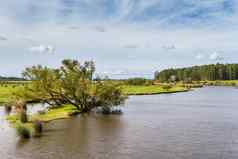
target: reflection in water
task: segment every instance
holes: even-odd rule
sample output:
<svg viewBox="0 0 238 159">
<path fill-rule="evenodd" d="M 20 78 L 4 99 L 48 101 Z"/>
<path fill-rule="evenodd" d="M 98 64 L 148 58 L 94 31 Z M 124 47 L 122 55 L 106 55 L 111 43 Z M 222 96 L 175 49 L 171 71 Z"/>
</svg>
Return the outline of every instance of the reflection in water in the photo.
<svg viewBox="0 0 238 159">
<path fill-rule="evenodd" d="M 87 115 L 83 115 L 64 120 L 55 121 L 51 123 L 44 125 L 44 136 L 40 138 L 34 138 L 27 141 L 21 141 L 16 137 L 13 129 L 10 129 L 1 114 L 0 122 L 2 127 L 4 125 L 4 131 L 0 130 L 0 153 L 4 159 L 12 158 L 25 159 L 38 159 L 47 158 L 51 159 L 69 158 L 76 159 L 80 158 L 85 159 L 145 159 L 195 159 L 199 158 L 204 159 L 210 158 L 219 159 L 227 159 L 238 158 L 238 97 L 238 90 L 233 88 L 218 87 L 214 88 L 208 87 L 209 88 L 198 89 L 192 92 L 173 94 L 146 96 L 131 96 L 123 109 L 124 114 L 120 116 L 114 115 L 104 116 L 92 113 Z"/>
</svg>

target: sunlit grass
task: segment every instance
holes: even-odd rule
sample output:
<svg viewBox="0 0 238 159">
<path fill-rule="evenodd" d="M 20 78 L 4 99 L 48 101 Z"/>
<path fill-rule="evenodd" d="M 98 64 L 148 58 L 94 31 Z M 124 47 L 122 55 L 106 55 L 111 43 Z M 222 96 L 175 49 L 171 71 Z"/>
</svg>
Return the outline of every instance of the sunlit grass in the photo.
<svg viewBox="0 0 238 159">
<path fill-rule="evenodd" d="M 1 84 L 0 87 L 0 103 L 6 103 L 12 100 L 14 93 L 15 92 L 19 90 L 22 86 L 23 85 L 15 84 Z"/>
<path fill-rule="evenodd" d="M 51 120 L 65 119 L 70 117 L 70 114 L 80 112 L 74 106 L 70 105 L 64 105 L 62 106 L 57 108 L 51 109 L 45 112 L 45 114 L 39 114 L 39 113 L 31 115 L 28 116 L 29 120 L 27 123 L 20 123 L 24 126 L 30 129 L 31 131 L 33 128 L 33 122 L 37 120 L 39 121 L 46 122 L 53 121 Z M 11 115 L 10 115 L 6 118 L 13 127 L 16 127 L 20 122 L 20 120 L 19 115 L 15 114 Z"/>
<path fill-rule="evenodd" d="M 36 114 L 32 116 L 31 117 L 31 121 L 38 120 L 45 122 L 51 121 L 54 120 L 68 118 L 72 112 L 73 113 L 78 112 L 78 111 L 75 106 L 69 105 L 66 105 L 56 108 L 48 110 L 45 114 Z"/>
<path fill-rule="evenodd" d="M 122 89 L 125 94 L 129 95 L 133 95 L 148 94 L 154 94 L 167 93 L 171 93 L 187 91 L 189 89 L 179 86 L 173 86 L 169 89 L 164 89 L 163 86 L 159 85 L 142 86 L 137 86 L 126 85 L 122 86 Z"/>
</svg>

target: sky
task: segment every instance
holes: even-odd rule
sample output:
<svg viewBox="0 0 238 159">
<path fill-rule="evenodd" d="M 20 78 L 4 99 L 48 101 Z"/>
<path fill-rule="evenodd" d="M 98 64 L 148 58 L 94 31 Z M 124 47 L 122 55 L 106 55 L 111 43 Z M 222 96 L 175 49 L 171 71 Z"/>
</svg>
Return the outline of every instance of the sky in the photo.
<svg viewBox="0 0 238 159">
<path fill-rule="evenodd" d="M 38 64 L 45 65 L 51 67 L 58 67 L 63 59 L 75 59 L 80 61 L 91 60 L 95 61 L 97 71 L 95 72 L 101 76 L 108 76 L 111 78 L 119 78 L 140 77 L 153 78 L 154 71 L 174 67 L 182 67 L 214 63 L 238 63 L 238 0 L 39 0 L 0 0 L 0 75 L 9 76 L 20 76 L 25 67 L 29 67 Z"/>
</svg>

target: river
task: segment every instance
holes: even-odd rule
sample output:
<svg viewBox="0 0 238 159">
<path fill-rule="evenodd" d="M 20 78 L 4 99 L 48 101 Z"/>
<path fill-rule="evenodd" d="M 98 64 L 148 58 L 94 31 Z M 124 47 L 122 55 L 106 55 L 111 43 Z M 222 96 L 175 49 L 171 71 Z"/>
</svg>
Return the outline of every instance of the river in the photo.
<svg viewBox="0 0 238 159">
<path fill-rule="evenodd" d="M 54 121 L 44 126 L 44 135 L 40 138 L 33 138 L 29 140 L 20 140 L 16 135 L 14 129 L 10 128 L 5 120 L 3 108 L 0 108 L 0 149 L 1 159 L 101 159 L 238 159 L 238 89 L 230 87 L 206 87 L 188 92 L 172 94 L 140 96 L 131 96 L 122 109 L 124 113 L 120 115 L 103 116 L 94 114 L 86 115 L 82 115 L 65 120 Z"/>
</svg>

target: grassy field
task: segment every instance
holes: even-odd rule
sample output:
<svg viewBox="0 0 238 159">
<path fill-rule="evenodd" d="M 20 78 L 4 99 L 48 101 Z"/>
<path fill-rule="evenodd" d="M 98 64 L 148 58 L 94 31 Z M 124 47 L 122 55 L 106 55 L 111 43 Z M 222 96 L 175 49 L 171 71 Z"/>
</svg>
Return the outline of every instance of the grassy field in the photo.
<svg viewBox="0 0 238 159">
<path fill-rule="evenodd" d="M 173 86 L 172 88 L 168 89 L 164 89 L 163 86 L 158 85 L 142 86 L 134 86 L 124 85 L 126 86 L 122 86 L 123 92 L 128 95 L 142 95 L 157 94 L 168 93 L 172 93 L 188 91 L 188 89 L 180 86 Z"/>
<path fill-rule="evenodd" d="M 8 102 L 12 99 L 13 95 L 14 92 L 18 90 L 21 86 L 17 84 L 3 84 L 5 85 L 0 85 L 0 104 L 2 104 Z"/>
</svg>

